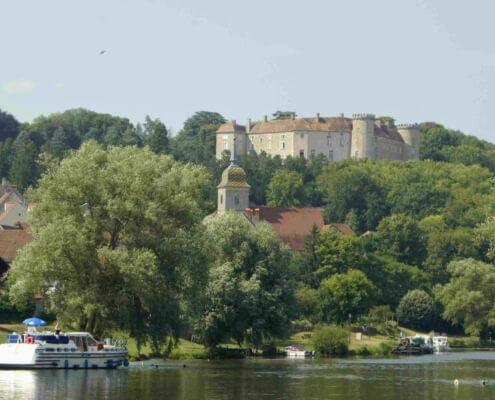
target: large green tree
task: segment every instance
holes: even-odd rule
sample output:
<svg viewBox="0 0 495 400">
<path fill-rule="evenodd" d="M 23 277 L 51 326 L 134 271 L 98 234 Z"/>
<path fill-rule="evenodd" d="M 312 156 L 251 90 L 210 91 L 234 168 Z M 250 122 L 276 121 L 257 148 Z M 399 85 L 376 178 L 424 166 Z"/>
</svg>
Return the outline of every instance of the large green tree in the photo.
<svg viewBox="0 0 495 400">
<path fill-rule="evenodd" d="M 453 261 L 447 267 L 451 275 L 450 281 L 446 284 L 436 288 L 436 297 L 442 304 L 444 308 L 443 317 L 450 322 L 454 324 L 462 324 L 466 333 L 484 338 L 488 336 L 491 331 L 495 331 L 495 266 L 471 259 L 463 259 L 465 260 Z"/>
<path fill-rule="evenodd" d="M 59 167 L 50 166 L 40 180 L 38 188 L 29 193 L 29 198 L 36 203 L 29 219 L 34 240 L 24 247 L 8 273 L 11 299 L 16 304 L 23 304 L 37 293 L 44 294 L 47 311 L 54 313 L 58 319 L 77 328 L 100 334 L 108 329 L 117 328 L 126 330 L 141 344 L 150 340 L 155 349 L 160 349 L 167 337 L 177 337 L 181 331 L 184 313 L 194 309 L 194 301 L 207 274 L 201 256 L 200 214 L 198 204 L 201 188 L 206 179 L 203 168 L 175 163 L 169 156 L 157 155 L 148 150 L 129 147 L 111 147 L 106 151 L 93 141 L 84 144 L 79 151 L 62 160 Z"/>
<path fill-rule="evenodd" d="M 210 255 L 209 281 L 203 297 L 201 316 L 195 325 L 206 346 L 213 347 L 227 339 L 234 338 L 240 345 L 244 340 L 259 348 L 264 340 L 288 334 L 293 300 L 293 291 L 287 267 L 289 260 L 289 251 L 278 239 L 269 225 L 261 222 L 254 227 L 242 216 L 236 213 L 229 212 L 218 216 L 207 218 L 204 223 L 209 246 L 206 252 Z"/>
<path fill-rule="evenodd" d="M 352 269 L 343 274 L 336 274 L 327 279 L 322 282 L 319 290 L 321 313 L 322 320 L 326 322 L 333 322 L 342 324 L 349 320 L 354 321 L 361 315 L 365 314 L 373 304 L 377 293 L 377 289 L 364 273 L 358 270 Z"/>
<path fill-rule="evenodd" d="M 20 123 L 16 119 L 15 117 L 8 113 L 0 109 L 0 142 L 1 142 L 9 138 L 11 139 L 15 139 L 19 132 Z"/>
<path fill-rule="evenodd" d="M 272 177 L 269 184 L 268 184 L 266 197 L 268 201 L 268 205 L 272 207 L 302 207 L 305 203 L 305 197 L 303 180 L 301 174 L 297 172 L 285 170 L 277 170 Z"/>
</svg>

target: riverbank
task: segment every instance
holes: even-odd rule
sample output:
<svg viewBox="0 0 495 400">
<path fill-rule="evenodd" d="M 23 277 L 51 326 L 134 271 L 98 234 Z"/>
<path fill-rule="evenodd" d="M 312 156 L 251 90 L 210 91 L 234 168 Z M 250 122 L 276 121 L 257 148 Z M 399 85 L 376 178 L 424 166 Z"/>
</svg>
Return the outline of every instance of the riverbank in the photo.
<svg viewBox="0 0 495 400">
<path fill-rule="evenodd" d="M 237 358 L 243 349 L 233 342 L 220 344 L 221 349 L 215 354 L 209 354 L 203 345 L 179 338 L 178 344 L 165 357 L 170 360 L 180 360 L 214 358 Z M 349 355 L 386 355 L 397 345 L 399 338 L 379 334 L 369 335 L 362 334 L 360 338 L 355 332 L 349 332 Z M 495 341 L 481 342 L 477 337 L 449 335 L 449 342 L 452 349 L 490 350 L 495 348 Z M 273 342 L 271 355 L 275 354 L 287 346 L 299 345 L 308 350 L 314 350 L 312 339 L 313 331 L 293 333 L 288 339 Z M 151 358 L 164 358 L 163 354 L 154 354 L 149 345 L 142 346 L 139 352 L 135 340 L 131 338 L 126 338 L 130 360 L 143 360 Z M 25 326 L 21 324 L 0 324 L 0 342 L 5 342 L 7 335 L 13 332 L 24 332 Z M 407 336 L 426 335 L 429 333 L 412 331 L 406 328 L 401 328 Z M 114 337 L 123 338 L 127 336 L 122 333 L 116 333 Z M 55 328 L 51 325 L 47 325 L 46 329 L 51 330 Z M 262 350 L 259 350 L 258 355 L 263 355 Z"/>
</svg>

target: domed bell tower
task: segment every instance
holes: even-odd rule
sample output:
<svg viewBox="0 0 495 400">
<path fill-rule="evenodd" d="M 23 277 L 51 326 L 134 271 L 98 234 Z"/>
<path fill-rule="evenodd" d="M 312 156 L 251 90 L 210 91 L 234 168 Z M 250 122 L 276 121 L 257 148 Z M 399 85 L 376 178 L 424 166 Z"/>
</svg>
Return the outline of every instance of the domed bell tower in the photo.
<svg viewBox="0 0 495 400">
<path fill-rule="evenodd" d="M 217 186 L 218 198 L 217 203 L 218 205 L 217 209 L 218 213 L 222 213 L 226 211 L 243 211 L 249 207 L 249 193 L 250 185 L 247 184 L 245 171 L 241 167 L 237 165 L 236 154 L 236 137 L 233 140 L 233 148 L 231 153 L 230 164 L 223 172 L 220 184 Z"/>
</svg>

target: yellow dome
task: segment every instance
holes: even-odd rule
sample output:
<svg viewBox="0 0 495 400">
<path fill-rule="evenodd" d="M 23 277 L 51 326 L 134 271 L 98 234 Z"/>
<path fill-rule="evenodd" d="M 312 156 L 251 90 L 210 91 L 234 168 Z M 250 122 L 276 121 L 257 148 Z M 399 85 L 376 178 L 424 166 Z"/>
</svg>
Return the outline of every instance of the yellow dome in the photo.
<svg viewBox="0 0 495 400">
<path fill-rule="evenodd" d="M 221 181 L 218 187 L 229 187 L 250 188 L 246 181 L 246 175 L 243 169 L 236 165 L 231 165 L 225 169 L 222 175 Z"/>
</svg>

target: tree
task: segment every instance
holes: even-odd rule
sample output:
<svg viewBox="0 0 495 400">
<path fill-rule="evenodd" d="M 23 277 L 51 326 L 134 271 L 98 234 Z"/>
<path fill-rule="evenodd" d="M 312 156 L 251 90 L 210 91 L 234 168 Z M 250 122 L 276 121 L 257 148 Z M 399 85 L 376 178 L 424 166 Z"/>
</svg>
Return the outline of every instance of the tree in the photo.
<svg viewBox="0 0 495 400">
<path fill-rule="evenodd" d="M 296 113 L 292 111 L 281 111 L 279 110 L 272 114 L 274 120 L 280 120 L 291 119 L 296 117 Z"/>
<path fill-rule="evenodd" d="M 0 110 L 0 142 L 4 141 L 9 138 L 11 139 L 15 139 L 19 132 L 20 124 L 15 117 L 8 113 L 4 111 Z"/>
<path fill-rule="evenodd" d="M 198 204 L 200 189 L 206 180 L 204 169 L 195 166 L 177 164 L 169 156 L 157 155 L 148 150 L 131 147 L 111 147 L 106 151 L 91 140 L 61 162 L 59 167 L 50 166 L 40 180 L 38 187 L 29 193 L 29 198 L 37 204 L 29 218 L 34 240 L 23 248 L 8 273 L 11 300 L 16 304 L 23 304 L 37 293 L 46 294 L 45 303 L 48 312 L 52 312 L 65 324 L 100 335 L 109 329 L 125 329 L 141 344 L 150 341 L 157 352 L 165 342 L 167 337 L 177 338 L 182 328 L 184 313 L 191 314 L 194 302 L 206 279 L 201 243 L 200 214 Z"/>
<path fill-rule="evenodd" d="M 318 178 L 318 184 L 327 202 L 327 206 L 325 210 L 325 216 L 326 220 L 334 222 L 349 222 L 356 221 L 351 226 L 358 233 L 362 233 L 368 230 L 374 230 L 380 221 L 388 212 L 388 204 L 384 200 L 386 197 L 386 193 L 382 185 L 376 182 L 371 175 L 366 169 L 370 163 L 358 163 L 351 161 L 337 166 L 328 165 Z M 353 218 L 349 218 L 352 214 Z"/>
<path fill-rule="evenodd" d="M 444 306 L 443 317 L 453 324 L 462 324 L 464 330 L 467 334 L 479 336 L 481 338 L 487 338 L 490 332 L 495 330 L 495 266 L 471 259 L 463 259 L 465 260 L 453 261 L 446 267 L 451 275 L 450 281 L 447 284 L 437 287 L 435 295 L 437 299 Z"/>
<path fill-rule="evenodd" d="M 24 141 L 20 142 L 17 142 L 14 147 L 14 153 L 9 172 L 9 181 L 16 183 L 20 191 L 24 191 L 28 187 L 35 184 L 38 177 L 39 171 L 36 161 L 37 155 L 38 155 L 36 147 L 34 143 L 30 141 Z"/>
<path fill-rule="evenodd" d="M 358 240 L 355 235 L 344 235 L 329 229 L 319 233 L 315 252 L 320 263 L 315 273 L 319 281 L 326 278 L 331 275 L 336 274 L 342 274 L 346 272 L 350 269 L 357 269 L 362 265 L 363 258 L 359 251 Z"/>
<path fill-rule="evenodd" d="M 69 138 L 65 130 L 60 126 L 54 133 L 50 145 L 51 152 L 55 157 L 62 158 L 64 154 L 70 147 L 70 143 Z"/>
<path fill-rule="evenodd" d="M 358 270 L 352 269 L 343 274 L 336 274 L 325 280 L 321 284 L 319 291 L 321 312 L 322 320 L 326 322 L 333 322 L 342 324 L 349 320 L 354 321 L 358 317 L 366 313 L 374 303 L 376 288 L 368 279 L 364 273 Z"/>
<path fill-rule="evenodd" d="M 143 124 L 144 130 L 145 143 L 150 146 L 152 151 L 158 154 L 167 154 L 169 151 L 169 142 L 168 133 L 167 129 L 163 123 L 158 119 L 153 120 L 147 115 Z"/>
<path fill-rule="evenodd" d="M 421 231 L 416 221 L 411 217 L 399 214 L 383 218 L 378 226 L 377 231 L 381 249 L 384 252 L 391 255 L 401 262 L 418 266 L 421 266 L 426 258 L 426 244 Z"/>
<path fill-rule="evenodd" d="M 218 216 L 206 218 L 204 222 L 209 245 L 207 252 L 210 256 L 209 278 L 205 293 L 201 316 L 194 326 L 207 347 L 214 347 L 223 340 L 234 338 L 240 345 L 244 340 L 258 347 L 267 339 L 286 335 L 289 329 L 291 310 L 293 303 L 293 289 L 288 275 L 289 251 L 277 238 L 268 224 L 260 223 L 254 227 L 240 214 L 228 212 Z"/>
<path fill-rule="evenodd" d="M 10 137 L 3 142 L 0 142 L 0 177 L 4 177 L 8 176 L 8 174 L 11 162 L 13 150 L 13 141 Z"/>
<path fill-rule="evenodd" d="M 403 296 L 397 308 L 397 315 L 401 324 L 414 329 L 431 329 L 431 325 L 434 315 L 434 302 L 430 295 L 428 295 L 425 291 L 416 289 L 417 290 L 412 290 Z"/>
<path fill-rule="evenodd" d="M 220 124 L 225 123 L 224 117 L 217 112 L 199 111 L 186 120 L 182 129 L 173 140 L 172 145 L 175 158 L 185 162 L 191 162 L 206 165 L 211 165 L 215 159 L 215 149 L 216 131 Z"/>
<path fill-rule="evenodd" d="M 270 207 L 299 207 L 303 206 L 305 202 L 304 195 L 304 187 L 301 174 L 293 171 L 281 170 L 277 170 L 272 177 L 269 184 L 268 184 L 266 196 Z"/>
</svg>

